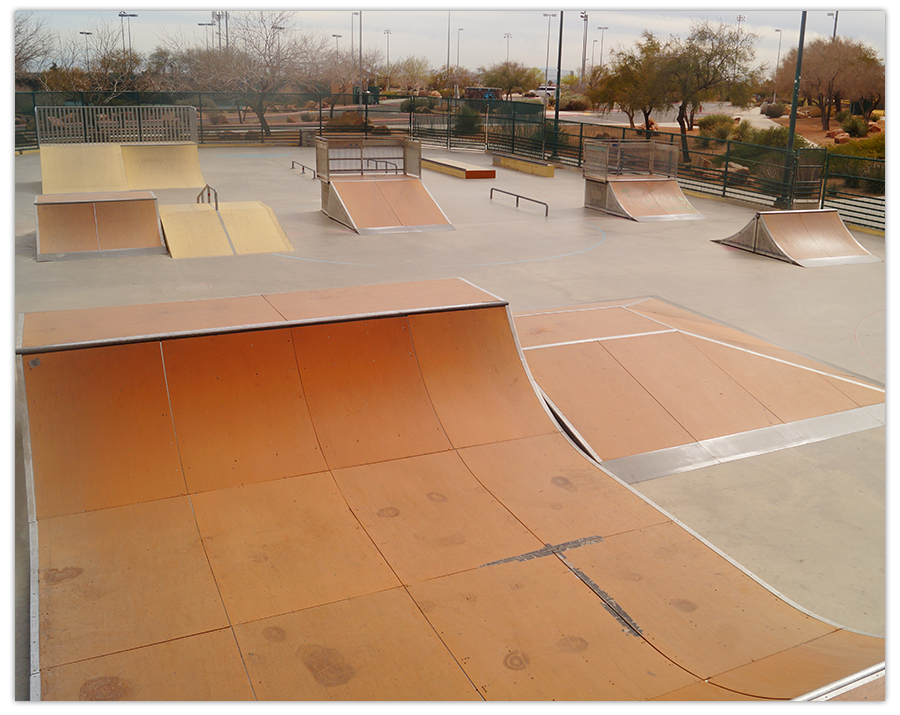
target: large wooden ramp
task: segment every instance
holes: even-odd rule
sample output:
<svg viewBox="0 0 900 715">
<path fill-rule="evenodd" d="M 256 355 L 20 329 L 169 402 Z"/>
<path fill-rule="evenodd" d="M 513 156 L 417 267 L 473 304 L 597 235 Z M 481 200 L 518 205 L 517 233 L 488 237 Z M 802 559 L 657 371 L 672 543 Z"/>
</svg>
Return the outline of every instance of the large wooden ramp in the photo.
<svg viewBox="0 0 900 715">
<path fill-rule="evenodd" d="M 641 222 L 653 221 L 701 219 L 705 217 L 691 205 L 673 178 L 642 175 L 610 177 L 601 179 L 585 175 L 585 206 L 608 213 Z"/>
<path fill-rule="evenodd" d="M 376 178 L 371 175 L 349 175 L 341 178 L 322 183 L 322 201 L 323 211 L 332 218 L 361 234 L 449 230 L 454 230 L 452 225 L 419 178 L 406 175 L 400 176 L 380 175 Z"/>
<path fill-rule="evenodd" d="M 884 642 L 817 619 L 785 602 L 579 452 L 553 421 L 523 361 L 506 303 L 461 280 L 25 315 L 17 347 L 23 394 L 33 558 L 33 694 L 46 700 L 530 700 L 783 699 L 794 698 L 884 662 Z"/>
<path fill-rule="evenodd" d="M 715 242 L 805 267 L 816 267 L 881 261 L 864 249 L 846 228 L 836 209 L 758 212 L 745 227 L 732 236 Z"/>
</svg>

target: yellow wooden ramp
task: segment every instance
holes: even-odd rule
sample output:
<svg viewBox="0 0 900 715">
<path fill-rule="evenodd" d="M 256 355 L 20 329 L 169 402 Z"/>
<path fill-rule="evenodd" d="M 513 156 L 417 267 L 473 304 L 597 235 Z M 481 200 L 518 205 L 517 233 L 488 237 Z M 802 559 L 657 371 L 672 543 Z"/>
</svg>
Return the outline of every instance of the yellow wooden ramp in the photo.
<svg viewBox="0 0 900 715">
<path fill-rule="evenodd" d="M 44 144 L 40 150 L 42 194 L 58 194 L 100 192 L 122 192 L 130 189 L 120 144 Z"/>
<path fill-rule="evenodd" d="M 25 403 L 35 591 L 33 692 L 44 699 L 498 701 L 682 699 L 699 691 L 709 700 L 794 698 L 884 661 L 884 640 L 855 634 L 797 610 L 576 450 L 551 417 L 525 367 L 506 303 L 459 279 L 435 282 L 217 300 L 23 316 L 18 364 Z"/>
</svg>

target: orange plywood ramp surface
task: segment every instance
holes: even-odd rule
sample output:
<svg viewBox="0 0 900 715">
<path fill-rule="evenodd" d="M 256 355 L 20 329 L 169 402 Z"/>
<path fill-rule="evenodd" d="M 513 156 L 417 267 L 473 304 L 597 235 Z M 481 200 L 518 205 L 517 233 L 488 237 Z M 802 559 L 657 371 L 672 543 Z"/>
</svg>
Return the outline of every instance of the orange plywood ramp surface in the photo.
<svg viewBox="0 0 900 715">
<path fill-rule="evenodd" d="M 652 298 L 621 305 L 599 305 L 516 315 L 515 324 L 521 331 L 526 360 L 535 379 L 552 404 L 598 458 L 607 461 L 719 439 L 726 439 L 818 417 L 845 414 L 884 402 L 884 389 L 682 308 Z"/>
<path fill-rule="evenodd" d="M 837 210 L 831 209 L 811 210 L 760 212 L 740 231 L 732 236 L 714 242 L 806 267 L 815 267 L 881 261 L 865 250 L 846 228 Z"/>
<path fill-rule="evenodd" d="M 159 315 L 146 306 L 33 316 L 23 320 L 19 366 L 26 397 L 27 471 L 35 554 L 33 692 L 44 699 L 239 700 L 673 700 L 699 690 L 709 699 L 795 697 L 883 661 L 883 640 L 844 632 L 793 607 L 690 534 L 574 447 L 538 396 L 503 301 L 460 280 L 335 291 L 331 308 L 325 291 L 157 306 Z M 678 332 L 668 331 L 684 349 L 705 355 Z M 618 315 L 620 328 L 643 322 Z M 131 317 L 138 333 L 126 334 Z"/>
<path fill-rule="evenodd" d="M 339 179 L 323 185 L 323 212 L 361 234 L 365 233 L 452 230 L 452 225 L 419 178 L 410 176 L 372 178 L 358 176 Z"/>
</svg>

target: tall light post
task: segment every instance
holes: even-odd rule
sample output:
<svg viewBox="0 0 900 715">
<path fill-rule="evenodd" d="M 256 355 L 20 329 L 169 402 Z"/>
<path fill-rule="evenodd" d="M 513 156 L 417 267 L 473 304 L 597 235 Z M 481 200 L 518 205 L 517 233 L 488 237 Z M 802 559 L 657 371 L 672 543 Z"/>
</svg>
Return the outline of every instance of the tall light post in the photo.
<svg viewBox="0 0 900 715">
<path fill-rule="evenodd" d="M 586 57 L 588 26 L 588 13 L 585 11 L 581 11 L 580 16 L 583 21 L 583 52 L 582 57 L 581 80 L 581 86 L 584 87 L 584 81 Z"/>
<path fill-rule="evenodd" d="M 362 36 L 363 29 L 362 25 L 363 21 L 362 11 L 359 11 L 359 35 L 360 39 L 359 46 L 359 62 L 360 80 L 359 87 L 360 103 L 362 104 L 366 102 L 363 94 L 364 90 L 363 61 L 363 47 Z"/>
<path fill-rule="evenodd" d="M 210 22 L 206 23 L 198 23 L 198 26 L 202 26 L 206 28 L 205 33 L 206 50 L 209 52 L 209 29 L 207 28 L 214 26 L 214 22 Z"/>
<path fill-rule="evenodd" d="M 336 42 L 336 53 L 340 54 L 339 53 L 339 39 L 343 36 L 339 34 L 332 34 L 332 37 L 335 38 Z"/>
<path fill-rule="evenodd" d="M 600 48 L 600 61 L 599 65 L 602 69 L 603 61 L 603 41 L 605 29 L 606 30 L 610 28 L 603 26 L 595 28 L 601 31 Z"/>
<path fill-rule="evenodd" d="M 81 31 L 78 33 L 85 36 L 85 43 L 86 53 L 85 57 L 86 61 L 86 65 L 90 66 L 90 61 L 88 40 L 88 36 L 92 35 L 92 33 L 85 31 Z"/>
<path fill-rule="evenodd" d="M 384 33 L 386 37 L 387 49 L 387 83 L 386 90 L 390 92 L 390 78 L 391 74 L 390 57 L 390 41 L 391 29 L 385 29 Z"/>
<path fill-rule="evenodd" d="M 506 59 L 507 65 L 509 62 L 509 50 L 510 44 L 509 42 L 512 35 L 511 33 L 504 33 L 504 38 L 506 39 L 507 43 L 507 48 Z"/>
<path fill-rule="evenodd" d="M 130 18 L 139 16 L 137 14 L 129 13 L 123 11 L 118 14 L 121 20 L 122 24 L 123 54 L 127 52 L 130 56 L 132 49 L 130 26 Z M 128 27 L 128 49 L 125 48 L 125 41 L 124 24 L 127 19 Z"/>
<path fill-rule="evenodd" d="M 746 20 L 748 18 L 744 15 L 740 14 L 737 17 L 738 29 L 738 33 L 740 33 L 741 26 L 741 22 Z"/>
<path fill-rule="evenodd" d="M 356 16 L 360 15 L 360 12 L 351 12 L 351 56 L 353 56 L 355 52 L 355 42 L 354 37 L 355 29 L 354 27 L 355 23 L 354 21 Z"/>
<path fill-rule="evenodd" d="M 781 29 L 774 30 L 779 34 L 779 39 L 776 63 L 775 74 L 773 80 L 773 104 L 775 104 L 777 91 L 777 73 L 779 68 L 780 60 L 780 52 L 781 48 L 782 34 L 783 34 Z"/>
<path fill-rule="evenodd" d="M 550 41 L 550 34 L 552 18 L 556 17 L 556 13 L 543 13 L 543 16 L 548 18 L 547 52 L 545 70 L 545 89 L 549 81 L 549 63 Z M 546 95 L 546 88 L 545 93 Z"/>
<path fill-rule="evenodd" d="M 458 28 L 457 37 L 457 55 L 455 85 L 455 94 L 456 98 L 459 98 L 459 74 L 460 64 L 459 60 L 460 46 L 460 34 L 465 28 Z"/>
<path fill-rule="evenodd" d="M 839 11 L 835 11 L 834 13 L 826 13 L 830 17 L 834 16 L 834 23 L 832 39 L 834 40 L 836 37 L 836 33 L 838 18 Z"/>
</svg>

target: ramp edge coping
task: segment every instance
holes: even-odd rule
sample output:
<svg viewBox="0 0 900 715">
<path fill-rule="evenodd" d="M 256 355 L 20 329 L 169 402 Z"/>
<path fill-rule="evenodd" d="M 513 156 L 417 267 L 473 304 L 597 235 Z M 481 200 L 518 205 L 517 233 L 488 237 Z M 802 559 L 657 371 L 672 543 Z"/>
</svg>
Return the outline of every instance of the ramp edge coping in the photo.
<svg viewBox="0 0 900 715">
<path fill-rule="evenodd" d="M 380 311 L 308 318 L 232 326 L 224 326 L 150 333 L 128 336 L 123 336 L 29 346 L 23 344 L 24 320 L 27 314 L 19 314 L 19 324 L 17 331 L 16 354 L 20 356 L 35 355 L 70 350 L 158 341 L 163 340 L 278 329 L 293 327 L 338 323 L 445 312 L 454 312 L 487 308 L 508 307 L 508 301 L 498 299 L 483 302 Z"/>
<path fill-rule="evenodd" d="M 886 676 L 886 663 L 884 661 L 818 689 L 793 699 L 795 701 L 825 701 L 858 688 L 870 682 Z"/>
</svg>

